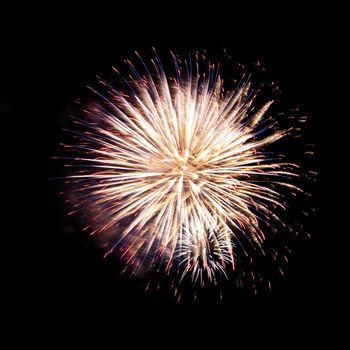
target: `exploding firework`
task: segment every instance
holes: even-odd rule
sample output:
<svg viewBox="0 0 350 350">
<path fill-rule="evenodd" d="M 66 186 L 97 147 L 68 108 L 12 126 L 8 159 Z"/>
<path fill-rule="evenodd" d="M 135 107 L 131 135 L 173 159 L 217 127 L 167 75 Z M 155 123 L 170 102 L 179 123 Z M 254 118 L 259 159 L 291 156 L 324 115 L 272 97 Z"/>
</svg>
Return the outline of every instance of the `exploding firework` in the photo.
<svg viewBox="0 0 350 350">
<path fill-rule="evenodd" d="M 201 71 L 198 57 L 181 61 L 173 54 L 175 74 L 169 77 L 157 55 L 148 66 L 138 57 L 143 66 L 142 73 L 128 60 L 131 73 L 120 89 L 101 79 L 102 89 L 93 89 L 97 101 L 84 106 L 84 117 L 74 118 L 74 127 L 69 130 L 74 136 L 72 143 L 63 146 L 74 155 L 65 157 L 72 171 L 66 178 L 73 184 L 70 194 L 76 211 L 88 213 L 90 234 L 104 236 L 107 255 L 117 250 L 124 262 L 136 272 L 152 269 L 177 272 L 180 280 L 189 275 L 193 283 L 215 283 L 219 275 L 225 276 L 236 267 L 238 254 L 246 254 L 247 245 L 263 252 L 265 236 L 274 229 L 274 223 L 284 224 L 278 216 L 276 208 L 285 209 L 284 188 L 291 192 L 300 192 L 293 180 L 297 175 L 297 165 L 286 162 L 279 156 L 266 152 L 266 147 L 289 134 L 291 129 L 281 129 L 273 119 L 267 116 L 272 100 L 255 106 L 255 95 L 248 76 L 244 75 L 232 91 L 226 91 L 217 65 L 209 64 Z"/>
</svg>

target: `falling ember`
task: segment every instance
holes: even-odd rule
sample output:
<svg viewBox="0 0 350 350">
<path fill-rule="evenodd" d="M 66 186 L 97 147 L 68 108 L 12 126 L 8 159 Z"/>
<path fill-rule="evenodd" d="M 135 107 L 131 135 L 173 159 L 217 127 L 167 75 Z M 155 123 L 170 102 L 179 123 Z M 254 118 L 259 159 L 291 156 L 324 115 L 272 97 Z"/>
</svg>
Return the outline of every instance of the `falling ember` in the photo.
<svg viewBox="0 0 350 350">
<path fill-rule="evenodd" d="M 194 283 L 215 283 L 218 275 L 227 276 L 228 272 L 236 269 L 238 254 L 247 254 L 245 248 L 248 244 L 264 252 L 264 239 L 273 229 L 273 222 L 281 222 L 275 208 L 286 209 L 283 187 L 290 192 L 299 192 L 293 180 L 297 175 L 297 165 L 285 162 L 282 158 L 265 152 L 265 147 L 290 134 L 291 129 L 282 129 L 267 115 L 273 100 L 254 106 L 255 96 L 248 77 L 244 76 L 232 91 L 226 91 L 217 66 L 208 63 L 205 70 L 200 71 L 198 60 L 180 60 L 173 55 L 176 75 L 168 77 L 157 55 L 148 68 L 141 59 L 145 73 L 139 73 L 131 62 L 127 61 L 132 73 L 126 82 L 128 88 L 120 91 L 102 79 L 103 93 L 93 89 L 98 102 L 84 107 L 84 117 L 75 118 L 75 126 L 69 130 L 75 138 L 73 143 L 64 147 L 75 156 L 65 158 L 71 167 L 68 179 L 73 183 L 74 212 L 85 211 L 90 219 L 86 230 L 95 235 L 108 236 L 106 255 L 117 250 L 126 265 L 131 267 L 135 273 L 149 269 L 178 272 L 180 280 L 189 275 Z"/>
</svg>

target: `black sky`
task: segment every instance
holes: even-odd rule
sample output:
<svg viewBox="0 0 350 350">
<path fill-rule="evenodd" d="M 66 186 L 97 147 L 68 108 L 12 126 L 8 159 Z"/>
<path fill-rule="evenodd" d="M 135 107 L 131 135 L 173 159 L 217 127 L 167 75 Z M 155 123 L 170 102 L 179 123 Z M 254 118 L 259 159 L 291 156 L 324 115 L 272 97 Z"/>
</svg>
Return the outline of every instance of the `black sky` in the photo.
<svg viewBox="0 0 350 350">
<path fill-rule="evenodd" d="M 333 280 L 331 269 L 324 259 L 328 247 L 327 234 L 330 223 L 323 217 L 321 202 L 322 185 L 321 156 L 323 157 L 322 130 L 327 113 L 322 102 L 326 101 L 325 87 L 330 81 L 330 59 L 337 47 L 330 38 L 324 20 L 325 13 L 290 5 L 261 15 L 258 9 L 253 16 L 249 10 L 209 6 L 189 14 L 180 4 L 174 4 L 174 9 L 169 6 L 165 14 L 135 12 L 121 8 L 90 8 L 88 17 L 68 7 L 48 10 L 46 14 L 26 23 L 18 33 L 14 26 L 8 29 L 13 35 L 7 37 L 1 65 L 1 114 L 8 128 L 20 123 L 31 130 L 31 149 L 23 149 L 22 168 L 39 170 L 40 184 L 32 188 L 38 197 L 23 202 L 30 204 L 34 212 L 26 226 L 39 239 L 32 257 L 35 279 L 28 270 L 19 283 L 30 291 L 24 296 L 31 311 L 25 315 L 29 323 L 33 313 L 38 312 L 49 333 L 63 336 L 71 332 L 75 333 L 81 325 L 85 331 L 107 325 L 109 337 L 114 331 L 118 338 L 124 338 L 121 330 L 144 325 L 156 329 L 167 323 L 182 328 L 201 325 L 212 332 L 220 332 L 214 324 L 220 323 L 231 331 L 230 338 L 241 338 L 260 329 L 267 339 L 277 339 L 277 333 L 290 339 L 307 336 L 310 341 L 328 324 L 335 297 L 330 286 Z M 310 118 L 310 137 L 316 145 L 319 153 L 315 162 L 321 174 L 313 195 L 316 213 L 309 225 L 312 239 L 300 244 L 292 260 L 287 280 L 269 295 L 257 296 L 241 295 L 219 303 L 175 305 L 166 295 L 156 296 L 145 295 L 137 283 L 117 276 L 112 261 L 101 260 L 100 253 L 90 245 L 82 235 L 66 233 L 62 202 L 56 199 L 55 186 L 47 180 L 56 170 L 51 158 L 57 152 L 62 118 L 71 112 L 74 100 L 85 92 L 86 85 L 95 81 L 96 74 L 109 73 L 111 66 L 130 56 L 134 50 L 146 50 L 153 46 L 160 50 L 189 51 L 195 48 L 228 48 L 239 61 L 248 62 L 261 60 L 286 97 L 285 103 L 303 110 Z M 23 271 L 25 264 L 19 258 L 17 271 Z M 170 17 L 170 11 L 178 11 L 178 15 Z"/>
</svg>

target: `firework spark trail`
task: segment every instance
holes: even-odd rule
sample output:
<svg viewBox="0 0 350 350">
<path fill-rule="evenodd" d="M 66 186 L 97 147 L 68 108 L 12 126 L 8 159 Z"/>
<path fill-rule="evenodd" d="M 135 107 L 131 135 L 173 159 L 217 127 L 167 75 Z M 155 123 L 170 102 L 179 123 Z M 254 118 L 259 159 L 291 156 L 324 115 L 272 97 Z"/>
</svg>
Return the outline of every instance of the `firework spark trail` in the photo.
<svg viewBox="0 0 350 350">
<path fill-rule="evenodd" d="M 285 207 L 283 197 L 275 185 L 287 186 L 290 191 L 298 190 L 290 180 L 295 174 L 296 165 L 283 162 L 276 158 L 267 157 L 263 151 L 264 147 L 287 135 L 290 130 L 279 130 L 271 119 L 264 117 L 273 101 L 269 101 L 257 109 L 253 106 L 254 98 L 248 77 L 243 77 L 234 91 L 224 92 L 223 83 L 217 67 L 209 64 L 205 73 L 199 72 L 198 58 L 193 68 L 191 61 L 181 62 L 173 55 L 177 78 L 167 77 L 159 59 L 152 60 L 152 70 L 145 66 L 145 75 L 140 75 L 131 63 L 127 62 L 132 72 L 128 81 L 129 91 L 120 92 L 106 82 L 101 81 L 108 93 L 102 94 L 94 90 L 101 102 L 86 111 L 87 118 L 75 118 L 76 128 L 70 130 L 74 135 L 76 142 L 66 147 L 79 153 L 79 157 L 67 157 L 69 166 L 74 166 L 80 169 L 68 177 L 75 182 L 79 200 L 77 210 L 93 204 L 97 211 L 91 214 L 95 234 L 113 230 L 116 242 L 107 254 L 118 248 L 128 264 L 132 265 L 135 271 L 144 266 L 163 266 L 167 272 L 173 267 L 181 272 L 181 278 L 190 273 L 193 281 L 216 281 L 216 274 L 226 275 L 226 271 L 235 268 L 235 256 L 239 246 L 250 244 L 262 249 L 265 236 L 260 224 L 279 220 L 272 208 L 276 206 Z"/>
</svg>

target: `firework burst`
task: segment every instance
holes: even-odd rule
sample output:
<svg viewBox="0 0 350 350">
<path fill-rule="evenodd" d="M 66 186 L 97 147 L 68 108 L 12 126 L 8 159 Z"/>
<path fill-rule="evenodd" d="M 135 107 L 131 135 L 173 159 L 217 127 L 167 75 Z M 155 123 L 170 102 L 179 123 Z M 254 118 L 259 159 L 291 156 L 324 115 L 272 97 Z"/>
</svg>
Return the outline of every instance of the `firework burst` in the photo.
<svg viewBox="0 0 350 350">
<path fill-rule="evenodd" d="M 118 251 L 127 265 L 132 267 L 134 272 L 155 268 L 178 272 L 180 277 L 190 276 L 194 283 L 216 282 L 217 277 L 235 269 L 237 255 L 244 252 L 247 245 L 263 250 L 265 236 L 273 227 L 273 222 L 279 222 L 275 207 L 285 208 L 282 188 L 287 187 L 289 191 L 299 191 L 291 179 L 296 176 L 296 165 L 282 161 L 279 157 L 265 152 L 265 147 L 285 136 L 291 131 L 280 129 L 267 114 L 272 101 L 267 101 L 259 106 L 254 106 L 255 98 L 248 76 L 244 76 L 232 91 L 226 91 L 217 66 L 210 64 L 201 72 L 198 59 L 180 61 L 174 54 L 175 77 L 168 77 L 157 55 L 148 67 L 140 60 L 144 66 L 142 74 L 128 61 L 132 73 L 125 81 L 127 88 L 121 91 L 102 79 L 103 90 L 93 89 L 99 102 L 85 106 L 84 117 L 75 119 L 75 127 L 69 130 L 74 136 L 74 143 L 64 146 L 75 155 L 67 158 L 67 166 L 74 167 L 68 178 L 73 184 L 75 209 L 88 211 L 90 222 L 88 228 L 92 234 L 110 236 L 106 254 Z"/>
</svg>

